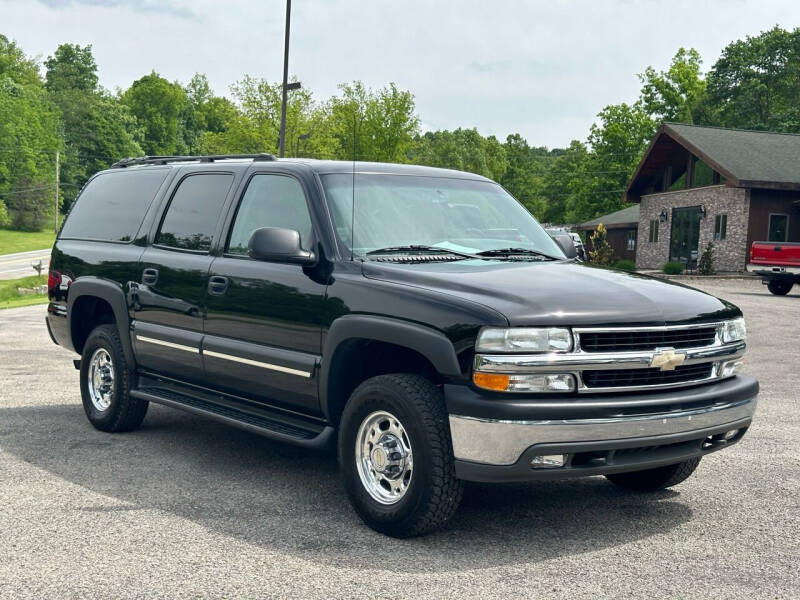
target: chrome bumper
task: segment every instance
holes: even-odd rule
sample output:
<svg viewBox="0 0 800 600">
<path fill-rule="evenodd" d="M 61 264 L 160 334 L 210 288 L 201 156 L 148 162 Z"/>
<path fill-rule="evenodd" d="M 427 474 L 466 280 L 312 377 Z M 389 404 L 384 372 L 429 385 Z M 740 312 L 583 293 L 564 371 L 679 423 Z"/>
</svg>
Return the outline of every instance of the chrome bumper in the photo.
<svg viewBox="0 0 800 600">
<path fill-rule="evenodd" d="M 530 446 L 542 444 L 605 441 L 686 433 L 720 426 L 752 418 L 758 401 L 755 397 L 688 410 L 633 416 L 585 419 L 520 421 L 496 420 L 453 415 L 449 417 L 455 459 L 493 465 L 513 465 Z"/>
<path fill-rule="evenodd" d="M 776 266 L 753 264 L 746 264 L 746 271 L 758 275 L 766 276 L 775 274 L 780 275 L 800 275 L 800 267 L 782 266 Z"/>
</svg>

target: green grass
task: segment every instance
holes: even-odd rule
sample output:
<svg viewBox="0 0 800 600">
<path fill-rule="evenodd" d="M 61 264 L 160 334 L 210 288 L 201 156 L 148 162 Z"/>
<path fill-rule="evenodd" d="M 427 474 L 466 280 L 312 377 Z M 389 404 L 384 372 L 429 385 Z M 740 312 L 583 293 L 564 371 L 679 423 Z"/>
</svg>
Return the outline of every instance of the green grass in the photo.
<svg viewBox="0 0 800 600">
<path fill-rule="evenodd" d="M 0 255 L 49 248 L 53 246 L 55 235 L 51 229 L 45 230 L 38 232 L 26 232 L 0 229 Z"/>
<path fill-rule="evenodd" d="M 47 294 L 31 295 L 20 295 L 18 289 L 21 288 L 30 288 L 47 283 L 47 276 L 30 276 L 12 280 L 0 280 L 0 309 L 8 308 L 12 308 L 45 303 L 48 301 Z"/>
</svg>

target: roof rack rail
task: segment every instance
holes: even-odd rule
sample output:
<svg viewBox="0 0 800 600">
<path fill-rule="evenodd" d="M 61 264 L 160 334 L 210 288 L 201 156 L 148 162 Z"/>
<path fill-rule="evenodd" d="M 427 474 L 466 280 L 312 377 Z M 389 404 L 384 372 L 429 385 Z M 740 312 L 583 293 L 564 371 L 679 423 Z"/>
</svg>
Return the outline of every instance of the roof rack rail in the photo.
<svg viewBox="0 0 800 600">
<path fill-rule="evenodd" d="M 276 156 L 266 153 L 259 153 L 257 154 L 229 154 L 194 156 L 148 156 L 125 158 L 114 163 L 110 168 L 124 168 L 132 166 L 145 165 L 164 165 L 177 162 L 193 162 L 208 163 L 220 160 L 237 159 L 251 159 L 254 161 L 276 161 Z"/>
</svg>

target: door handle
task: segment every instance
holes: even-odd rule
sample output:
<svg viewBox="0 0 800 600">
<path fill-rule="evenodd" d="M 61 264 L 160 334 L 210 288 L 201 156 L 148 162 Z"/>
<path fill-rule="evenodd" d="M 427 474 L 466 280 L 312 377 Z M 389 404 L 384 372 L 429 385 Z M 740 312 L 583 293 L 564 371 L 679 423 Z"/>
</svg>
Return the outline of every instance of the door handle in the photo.
<svg viewBox="0 0 800 600">
<path fill-rule="evenodd" d="M 228 287 L 229 281 L 227 277 L 219 276 L 211 276 L 208 283 L 208 293 L 212 295 L 224 295 L 226 292 Z"/>
<path fill-rule="evenodd" d="M 157 269 L 153 268 L 147 268 L 143 270 L 141 280 L 142 284 L 146 285 L 151 286 L 155 285 L 158 279 L 159 273 Z"/>
</svg>

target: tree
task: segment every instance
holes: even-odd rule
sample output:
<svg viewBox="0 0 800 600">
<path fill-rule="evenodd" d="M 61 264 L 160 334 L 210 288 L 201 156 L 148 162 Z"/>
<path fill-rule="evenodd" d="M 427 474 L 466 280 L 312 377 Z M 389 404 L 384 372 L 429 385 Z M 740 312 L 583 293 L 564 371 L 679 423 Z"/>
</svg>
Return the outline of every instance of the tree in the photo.
<svg viewBox="0 0 800 600">
<path fill-rule="evenodd" d="M 179 83 L 171 83 L 154 72 L 135 81 L 121 96 L 122 103 L 128 108 L 144 132 L 143 148 L 148 155 L 168 155 L 183 154 L 187 152 L 187 146 L 182 136 L 183 132 L 182 118 L 187 102 L 187 95 Z"/>
<path fill-rule="evenodd" d="M 698 272 L 702 275 L 711 275 L 715 274 L 715 269 L 714 265 L 715 257 L 715 247 L 713 241 L 709 241 L 701 256 L 698 266 Z"/>
<path fill-rule="evenodd" d="M 144 153 L 135 138 L 141 135 L 131 114 L 117 99 L 98 87 L 97 68 L 90 46 L 81 47 L 76 45 L 65 44 L 58 47 L 53 55 L 46 60 L 46 85 L 51 99 L 61 111 L 61 134 L 65 142 L 61 160 L 61 204 L 62 212 L 66 213 L 79 190 L 91 175 L 124 157 L 140 155 Z"/>
<path fill-rule="evenodd" d="M 655 121 L 673 121 L 692 124 L 696 122 L 704 124 L 709 118 L 706 112 L 706 83 L 701 74 L 702 61 L 699 52 L 692 48 L 688 49 L 680 48 L 673 58 L 668 70 L 659 72 L 649 66 L 638 76 L 643 85 L 640 94 L 642 109 Z"/>
<path fill-rule="evenodd" d="M 451 131 L 446 130 L 426 133 L 418 137 L 414 146 L 408 154 L 412 163 L 437 167 L 448 168 L 476 173 L 497 180 L 502 178 L 508 167 L 505 147 L 493 136 L 483 137 L 474 129 L 458 129 Z"/>
<path fill-rule="evenodd" d="M 358 81 L 338 86 L 341 94 L 330 99 L 323 109 L 330 127 L 330 134 L 335 142 L 334 154 L 336 158 L 365 160 L 380 162 L 408 162 L 407 155 L 419 130 L 419 120 L 415 113 L 414 97 L 410 92 L 398 89 L 394 82 L 378 90 L 371 90 Z"/>
<path fill-rule="evenodd" d="M 36 61 L 26 56 L 22 50 L 17 44 L 1 34 L 0 35 L 0 76 L 4 76 L 8 78 L 13 82 L 22 86 L 41 86 L 42 82 Z"/>
<path fill-rule="evenodd" d="M 613 250 L 607 239 L 607 231 L 604 225 L 600 223 L 590 237 L 589 263 L 605 266 L 611 266 L 613 263 Z"/>
<path fill-rule="evenodd" d="M 788 32 L 777 26 L 756 36 L 733 42 L 724 49 L 720 58 L 713 66 L 707 77 L 709 101 L 717 124 L 721 126 L 789 132 L 800 132 L 800 45 L 800 27 Z"/>
<path fill-rule="evenodd" d="M 201 136 L 200 146 L 203 152 L 267 152 L 277 154 L 281 104 L 281 88 L 279 83 L 272 83 L 263 79 L 246 76 L 230 88 L 236 104 L 226 105 L 226 100 L 210 98 L 202 107 L 207 129 Z M 333 158 L 335 143 L 330 133 L 330 126 L 324 111 L 314 100 L 311 92 L 305 89 L 289 90 L 287 97 L 286 154 L 292 157 L 298 149 L 302 155 L 323 158 Z M 210 129 L 213 119 L 218 119 L 218 131 Z M 310 134 L 300 147 L 298 137 Z"/>
<path fill-rule="evenodd" d="M 528 142 L 518 134 L 512 134 L 507 137 L 503 145 L 507 161 L 507 169 L 500 179 L 500 183 L 515 197 L 519 200 L 538 218 L 543 219 L 547 212 L 547 204 L 544 193 L 546 182 L 545 175 L 552 161 L 555 156 L 545 147 L 534 148 L 529 146 Z"/>
<path fill-rule="evenodd" d="M 92 53 L 92 45 L 82 46 L 75 44 L 60 44 L 51 57 L 43 62 L 46 69 L 45 86 L 49 92 L 72 91 L 79 91 L 87 93 L 94 93 L 98 87 L 97 66 Z"/>
<path fill-rule="evenodd" d="M 14 43 L 0 34 L 0 225 L 10 224 L 14 228 L 40 229 L 48 215 L 52 214 L 54 191 L 54 165 L 55 151 L 61 149 L 61 142 L 58 136 L 58 111 L 47 96 L 35 62 L 27 57 Z"/>
<path fill-rule="evenodd" d="M 567 223 L 567 209 L 568 205 L 574 206 L 581 202 L 580 198 L 586 195 L 591 175 L 586 172 L 591 170 L 590 164 L 592 157 L 586 145 L 579 141 L 573 140 L 568 148 L 562 151 L 552 162 L 544 176 L 543 194 L 546 199 L 543 220 L 548 223 L 563 224 Z M 583 202 L 591 202 L 587 196 Z"/>
</svg>

